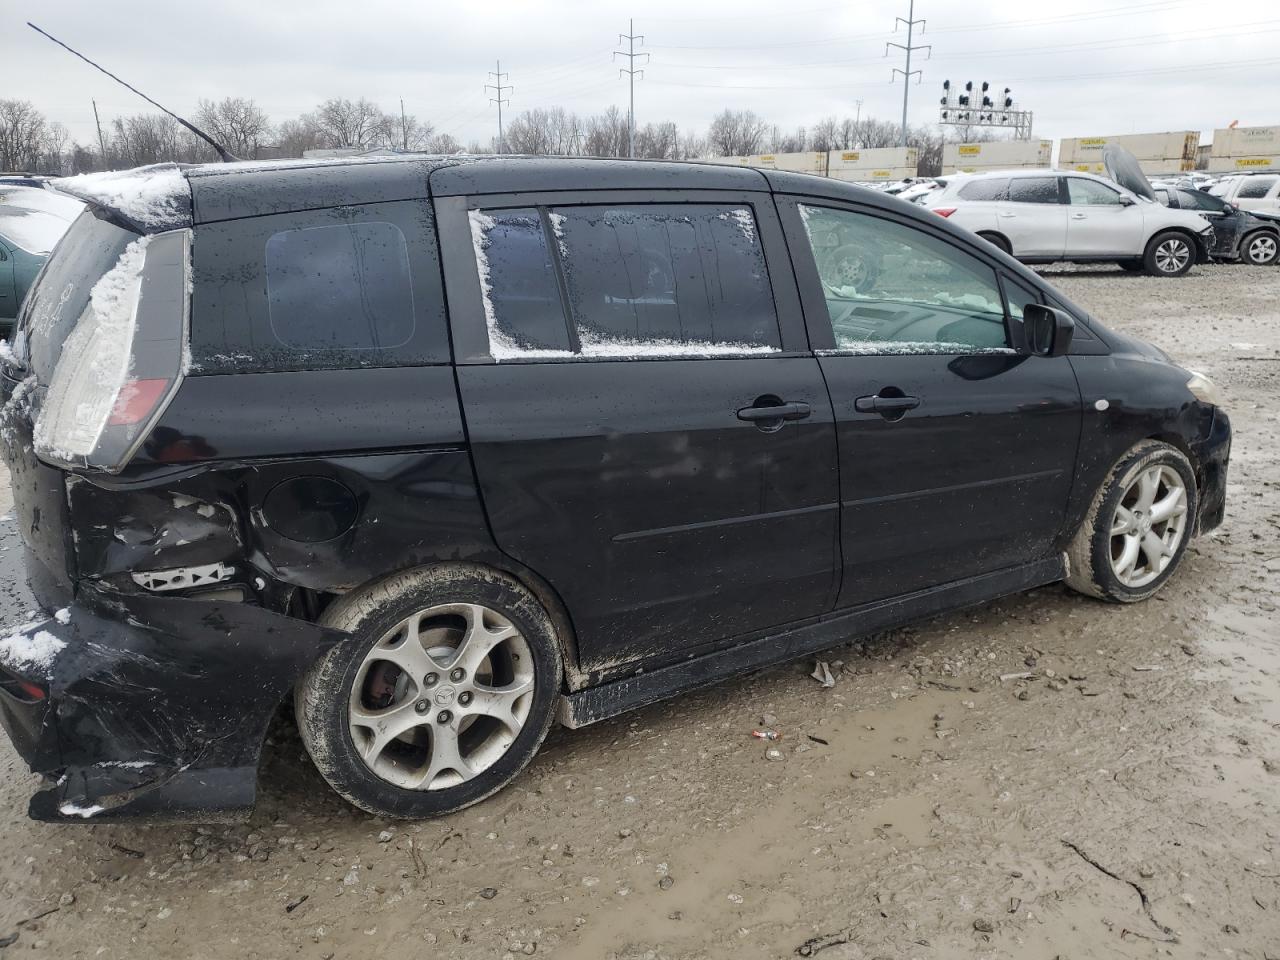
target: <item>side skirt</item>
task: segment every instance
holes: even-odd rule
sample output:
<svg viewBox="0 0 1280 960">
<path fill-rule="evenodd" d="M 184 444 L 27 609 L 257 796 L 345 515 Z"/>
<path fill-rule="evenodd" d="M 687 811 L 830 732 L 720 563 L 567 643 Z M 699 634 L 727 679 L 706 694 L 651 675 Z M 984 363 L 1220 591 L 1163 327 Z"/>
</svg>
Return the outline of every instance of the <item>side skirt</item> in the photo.
<svg viewBox="0 0 1280 960">
<path fill-rule="evenodd" d="M 1061 555 L 1034 563 L 973 577 L 895 598 L 836 612 L 789 629 L 648 672 L 641 673 L 563 696 L 558 719 L 566 727 L 577 728 L 757 669 L 793 659 L 844 643 L 855 637 L 898 626 L 1061 580 L 1065 573 Z"/>
</svg>

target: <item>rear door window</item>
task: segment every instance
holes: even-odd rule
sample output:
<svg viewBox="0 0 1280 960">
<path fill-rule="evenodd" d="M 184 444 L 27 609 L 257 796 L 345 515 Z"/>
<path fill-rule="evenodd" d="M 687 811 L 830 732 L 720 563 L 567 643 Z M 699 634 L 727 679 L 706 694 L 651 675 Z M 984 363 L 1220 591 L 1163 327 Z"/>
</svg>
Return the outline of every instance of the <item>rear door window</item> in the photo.
<svg viewBox="0 0 1280 960">
<path fill-rule="evenodd" d="M 495 359 L 535 359 L 545 357 L 626 357 L 773 353 L 782 349 L 777 314 L 754 215 L 749 206 L 689 203 L 559 206 L 538 209 L 472 210 L 469 215 L 489 327 L 490 349 Z"/>
<path fill-rule="evenodd" d="M 999 201 L 1005 198 L 1010 182 L 1009 178 L 985 178 L 972 181 L 964 185 L 958 193 L 959 198 L 968 201 Z"/>
<path fill-rule="evenodd" d="M 1269 192 L 1276 184 L 1280 178 L 1274 177 L 1257 176 L 1245 178 L 1236 196 L 1241 199 L 1256 199 L 1265 198 Z"/>
<path fill-rule="evenodd" d="M 195 374 L 395 366 L 449 362 L 449 346 L 432 211 L 425 201 L 398 201 L 250 218 L 200 225 L 195 229 L 192 248 L 193 289 L 191 331 L 191 372 Z"/>
<path fill-rule="evenodd" d="M 1044 204 L 1060 204 L 1058 181 L 1057 177 L 1022 177 L 1010 179 L 1008 200 L 1012 202 Z"/>
</svg>

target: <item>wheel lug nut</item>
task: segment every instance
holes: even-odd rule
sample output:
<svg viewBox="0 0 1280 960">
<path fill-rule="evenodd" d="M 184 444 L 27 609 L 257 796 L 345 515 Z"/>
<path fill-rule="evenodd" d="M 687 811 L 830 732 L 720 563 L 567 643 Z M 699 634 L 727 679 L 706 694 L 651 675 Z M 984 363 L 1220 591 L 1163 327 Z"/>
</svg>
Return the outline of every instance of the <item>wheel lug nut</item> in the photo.
<svg viewBox="0 0 1280 960">
<path fill-rule="evenodd" d="M 438 681 L 438 675 L 434 673 L 428 673 L 424 679 L 425 686 L 434 686 Z"/>
<path fill-rule="evenodd" d="M 421 700 L 416 703 L 415 708 L 416 712 L 420 714 L 425 714 L 430 708 L 430 703 L 426 700 Z"/>
<path fill-rule="evenodd" d="M 469 705 L 473 698 L 471 692 L 462 692 L 459 696 L 459 703 L 464 706 Z"/>
<path fill-rule="evenodd" d="M 465 671 L 460 668 L 455 668 L 450 674 L 450 679 L 454 682 L 459 682 L 465 679 Z"/>
<path fill-rule="evenodd" d="M 437 715 L 437 722 L 441 724 L 446 724 L 450 722 L 452 718 L 450 711 L 444 710 Z"/>
</svg>

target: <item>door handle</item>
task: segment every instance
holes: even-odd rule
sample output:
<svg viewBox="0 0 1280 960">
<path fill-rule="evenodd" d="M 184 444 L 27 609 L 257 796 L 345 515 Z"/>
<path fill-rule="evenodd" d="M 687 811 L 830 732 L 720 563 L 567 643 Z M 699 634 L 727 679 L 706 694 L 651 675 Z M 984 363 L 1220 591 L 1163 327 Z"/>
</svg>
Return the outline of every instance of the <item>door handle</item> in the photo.
<svg viewBox="0 0 1280 960">
<path fill-rule="evenodd" d="M 1011 212 L 1002 212 L 998 215 L 1003 218 L 1012 218 L 1016 217 L 1016 214 Z"/>
<path fill-rule="evenodd" d="M 918 397 L 904 396 L 865 396 L 855 399 L 855 410 L 864 413 L 878 413 L 888 418 L 899 417 L 909 410 L 917 408 L 921 402 Z"/>
<path fill-rule="evenodd" d="M 1076 213 L 1072 215 L 1071 219 L 1080 220 L 1087 219 L 1087 215 L 1082 213 Z"/>
<path fill-rule="evenodd" d="M 759 424 L 775 421 L 801 420 L 811 416 L 811 408 L 809 404 L 804 402 L 785 402 L 779 404 L 745 407 L 738 410 L 737 415 L 738 419 Z"/>
</svg>

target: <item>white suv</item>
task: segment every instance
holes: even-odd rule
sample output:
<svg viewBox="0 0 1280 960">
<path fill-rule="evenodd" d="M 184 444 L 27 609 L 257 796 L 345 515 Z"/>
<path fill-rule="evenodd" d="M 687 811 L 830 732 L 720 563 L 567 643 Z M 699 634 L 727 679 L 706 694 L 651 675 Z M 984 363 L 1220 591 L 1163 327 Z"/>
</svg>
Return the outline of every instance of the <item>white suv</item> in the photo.
<svg viewBox="0 0 1280 960">
<path fill-rule="evenodd" d="M 1144 269 L 1151 275 L 1166 277 L 1184 275 L 1196 262 L 1208 262 L 1212 228 L 1198 213 L 1167 208 L 1095 175 L 1037 168 L 1002 172 L 990 172 L 956 178 L 924 199 L 924 206 L 983 237 L 1025 263 L 1114 261 L 1129 270 Z"/>
<path fill-rule="evenodd" d="M 1211 188 L 1209 192 L 1227 202 L 1241 209 L 1271 213 L 1280 213 L 1280 173 L 1260 173 L 1236 175 L 1225 177 Z"/>
</svg>

